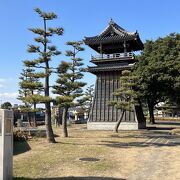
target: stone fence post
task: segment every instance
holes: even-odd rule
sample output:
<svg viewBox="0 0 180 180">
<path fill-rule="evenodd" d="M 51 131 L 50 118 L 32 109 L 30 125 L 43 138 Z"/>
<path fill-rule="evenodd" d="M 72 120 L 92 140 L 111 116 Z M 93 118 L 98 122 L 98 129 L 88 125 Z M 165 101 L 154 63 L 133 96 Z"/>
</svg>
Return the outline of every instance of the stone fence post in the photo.
<svg viewBox="0 0 180 180">
<path fill-rule="evenodd" d="M 0 109 L 0 180 L 12 180 L 13 176 L 13 111 L 11 110 Z"/>
</svg>

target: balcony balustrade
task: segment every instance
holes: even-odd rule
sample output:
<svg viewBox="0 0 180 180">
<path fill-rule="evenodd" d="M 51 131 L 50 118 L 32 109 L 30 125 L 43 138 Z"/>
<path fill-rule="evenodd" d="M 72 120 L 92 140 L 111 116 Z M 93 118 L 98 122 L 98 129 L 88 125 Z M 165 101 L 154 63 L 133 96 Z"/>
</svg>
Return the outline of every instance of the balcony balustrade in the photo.
<svg viewBox="0 0 180 180">
<path fill-rule="evenodd" d="M 91 56 L 91 60 L 94 61 L 94 60 L 98 60 L 102 59 L 106 60 L 110 59 L 108 60 L 113 59 L 122 59 L 126 58 L 133 59 L 134 58 L 134 54 L 132 52 L 128 52 L 126 53 L 121 53 L 107 54 L 100 54 L 95 56 Z"/>
</svg>

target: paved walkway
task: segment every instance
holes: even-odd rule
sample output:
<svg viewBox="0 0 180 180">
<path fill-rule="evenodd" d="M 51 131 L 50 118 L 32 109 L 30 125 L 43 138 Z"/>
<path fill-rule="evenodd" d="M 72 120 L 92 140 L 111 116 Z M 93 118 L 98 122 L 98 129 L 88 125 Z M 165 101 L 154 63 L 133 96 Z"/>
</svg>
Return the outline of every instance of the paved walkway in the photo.
<svg viewBox="0 0 180 180">
<path fill-rule="evenodd" d="M 145 145 L 165 145 L 174 143 L 176 141 L 171 141 L 167 139 L 166 140 L 163 136 L 163 138 L 150 138 L 142 144 Z"/>
<path fill-rule="evenodd" d="M 178 127 L 180 123 L 176 123 L 169 122 L 171 123 L 160 123 L 153 126 L 150 126 L 150 130 L 145 133 L 147 140 L 143 142 L 142 147 L 143 145 L 146 149 L 145 153 L 139 154 L 137 158 L 139 163 L 137 165 L 136 169 L 128 178 L 128 180 L 180 180 L 180 136 L 174 135 L 169 134 L 171 127 L 172 129 L 172 124 L 173 124 L 173 128 Z"/>
</svg>

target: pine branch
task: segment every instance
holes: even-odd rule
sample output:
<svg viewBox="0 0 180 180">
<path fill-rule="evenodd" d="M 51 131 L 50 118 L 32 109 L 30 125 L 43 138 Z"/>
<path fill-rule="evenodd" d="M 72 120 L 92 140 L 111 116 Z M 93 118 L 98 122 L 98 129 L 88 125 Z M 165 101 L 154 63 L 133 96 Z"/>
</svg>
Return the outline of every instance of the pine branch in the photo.
<svg viewBox="0 0 180 180">
<path fill-rule="evenodd" d="M 64 29 L 59 27 L 60 28 L 48 28 L 48 29 L 49 32 L 47 32 L 53 35 L 54 34 L 59 35 L 57 36 L 63 35 Z"/>
<path fill-rule="evenodd" d="M 24 100 L 29 103 L 35 103 L 33 102 L 40 103 L 51 102 L 53 99 L 49 97 L 38 94 L 33 94 L 35 95 L 31 95 L 24 97 Z"/>
<path fill-rule="evenodd" d="M 40 8 L 35 8 L 35 10 L 40 16 L 41 17 L 45 19 L 46 20 L 50 20 L 58 18 L 57 17 L 57 15 L 55 13 L 51 12 L 47 13 L 40 10 Z"/>
<path fill-rule="evenodd" d="M 40 46 L 30 45 L 28 45 L 28 47 L 27 51 L 30 53 L 37 53 L 42 52 L 40 50 Z"/>
<path fill-rule="evenodd" d="M 34 61 L 24 60 L 23 63 L 26 67 L 33 67 L 37 65 L 37 61 Z"/>
<path fill-rule="evenodd" d="M 43 36 L 45 33 L 44 29 L 38 28 L 29 28 L 29 31 L 33 32 L 33 33 L 38 35 Z"/>
<path fill-rule="evenodd" d="M 38 37 L 34 38 L 34 40 L 35 42 L 42 43 L 42 45 L 44 45 L 52 42 L 46 38 L 41 37 Z M 42 33 L 42 35 L 43 35 L 43 34 Z"/>
</svg>

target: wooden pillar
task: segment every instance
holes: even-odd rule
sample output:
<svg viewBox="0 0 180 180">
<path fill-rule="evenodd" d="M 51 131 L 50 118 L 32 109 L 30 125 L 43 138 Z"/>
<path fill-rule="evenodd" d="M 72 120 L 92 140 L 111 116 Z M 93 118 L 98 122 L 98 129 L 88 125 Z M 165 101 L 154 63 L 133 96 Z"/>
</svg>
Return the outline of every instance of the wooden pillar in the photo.
<svg viewBox="0 0 180 180">
<path fill-rule="evenodd" d="M 101 42 L 100 44 L 100 53 L 103 60 L 103 48 Z"/>
<path fill-rule="evenodd" d="M 102 93 L 103 89 L 102 88 L 102 82 L 103 84 L 102 80 L 103 82 L 102 77 L 102 73 L 101 73 L 100 86 L 100 99 L 99 100 L 100 112 L 99 111 L 100 116 L 99 120 L 102 121 L 102 115 L 101 117 L 102 113 L 101 115 L 102 109 L 102 103 L 103 105 L 102 100 Z"/>
<path fill-rule="evenodd" d="M 123 44 L 124 48 L 124 54 L 126 57 L 127 53 L 127 44 L 125 40 Z"/>
<path fill-rule="evenodd" d="M 119 81 L 117 73 L 116 75 L 116 89 L 120 88 L 119 87 Z M 115 110 L 117 111 L 116 117 L 117 117 L 116 121 L 118 121 L 119 117 L 119 109 Z M 118 100 L 118 97 L 116 95 L 116 100 Z"/>
<path fill-rule="evenodd" d="M 110 101 L 110 72 L 108 72 L 108 101 Z M 109 105 L 107 111 L 108 115 L 107 113 L 108 119 L 108 121 L 110 121 L 109 114 L 110 107 Z"/>
<path fill-rule="evenodd" d="M 112 74 L 112 81 L 111 79 L 112 83 L 111 85 L 112 87 L 112 99 L 111 99 L 113 102 L 114 98 L 114 94 L 113 96 L 114 88 L 114 80 L 115 76 L 114 75 L 114 71 Z M 112 122 L 114 118 L 114 106 L 112 106 Z"/>
<path fill-rule="evenodd" d="M 107 75 L 105 71 L 104 76 L 104 105 L 103 109 L 104 109 L 103 113 L 104 117 L 104 121 L 106 121 L 106 109 L 107 103 L 106 100 L 107 102 L 107 97 L 106 96 L 107 92 L 106 89 L 107 91 L 106 86 L 106 75 Z"/>
</svg>

